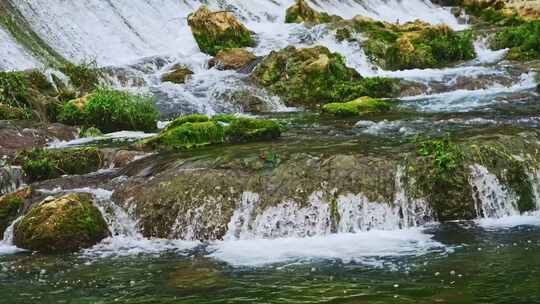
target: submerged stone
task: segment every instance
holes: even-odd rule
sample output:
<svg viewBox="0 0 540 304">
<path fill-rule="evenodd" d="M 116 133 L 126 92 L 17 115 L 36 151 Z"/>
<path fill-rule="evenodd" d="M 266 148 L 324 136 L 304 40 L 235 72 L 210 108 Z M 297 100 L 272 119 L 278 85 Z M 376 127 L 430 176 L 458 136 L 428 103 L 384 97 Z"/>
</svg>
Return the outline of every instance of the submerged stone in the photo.
<svg viewBox="0 0 540 304">
<path fill-rule="evenodd" d="M 343 19 L 338 16 L 332 15 L 332 16 L 324 12 L 318 12 L 312 8 L 307 4 L 305 0 L 296 0 L 292 6 L 287 9 L 286 14 L 285 23 L 304 23 L 317 24 L 333 22 L 338 21 Z"/>
<path fill-rule="evenodd" d="M 209 66 L 212 67 L 216 66 L 219 70 L 237 70 L 241 69 L 256 60 L 257 58 L 254 54 L 244 49 L 238 48 L 232 48 L 219 51 L 216 56 L 209 61 Z"/>
<path fill-rule="evenodd" d="M 188 24 L 191 28 L 194 37 L 202 52 L 212 55 L 216 55 L 220 51 L 225 49 L 234 48 L 252 47 L 255 46 L 255 41 L 252 37 L 252 33 L 243 24 L 239 22 L 231 12 L 222 11 L 218 12 L 211 12 L 207 7 L 203 5 L 195 12 L 188 16 Z"/>
<path fill-rule="evenodd" d="M 107 225 L 100 212 L 92 203 L 93 199 L 90 194 L 80 193 L 74 193 L 59 197 L 46 199 L 37 205 L 31 208 L 29 212 L 16 224 L 14 232 L 14 241 L 17 246 L 22 248 L 46 253 L 67 252 L 71 252 L 90 247 L 110 235 Z"/>
<path fill-rule="evenodd" d="M 381 113 L 386 112 L 390 110 L 392 105 L 389 101 L 385 100 L 369 98 L 370 97 L 362 97 L 349 102 L 339 103 L 330 103 L 323 106 L 322 111 L 333 115 L 342 116 L 357 116 L 365 114 L 376 113 Z"/>
<path fill-rule="evenodd" d="M 171 82 L 177 84 L 184 84 L 189 76 L 194 74 L 193 73 L 190 69 L 189 69 L 185 67 L 176 67 L 171 71 L 164 74 L 161 78 L 162 82 Z"/>
</svg>

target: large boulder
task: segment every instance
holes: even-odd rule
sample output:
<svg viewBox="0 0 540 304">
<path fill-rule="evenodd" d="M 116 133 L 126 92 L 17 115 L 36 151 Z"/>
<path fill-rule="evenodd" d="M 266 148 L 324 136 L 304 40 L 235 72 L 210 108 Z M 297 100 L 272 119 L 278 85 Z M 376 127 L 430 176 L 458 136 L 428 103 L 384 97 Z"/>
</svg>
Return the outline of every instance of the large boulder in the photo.
<svg viewBox="0 0 540 304">
<path fill-rule="evenodd" d="M 252 37 L 251 31 L 238 21 L 232 13 L 224 11 L 216 12 L 211 12 L 207 7 L 203 5 L 195 12 L 188 16 L 188 25 L 191 27 L 193 35 L 199 46 L 202 52 L 212 55 L 216 55 L 220 51 L 229 48 L 234 48 L 251 47 L 255 46 L 255 41 Z"/>
<path fill-rule="evenodd" d="M 81 249 L 91 247 L 110 235 L 107 225 L 100 212 L 92 203 L 93 198 L 90 194 L 80 193 L 74 193 L 54 198 L 52 197 L 46 199 L 37 205 L 31 208 L 29 212 L 16 224 L 14 232 L 14 244 L 22 248 L 46 253 L 67 252 L 72 252 Z"/>
<path fill-rule="evenodd" d="M 364 78 L 355 70 L 346 66 L 344 57 L 337 53 L 333 53 L 325 47 L 319 46 L 308 48 L 296 48 L 291 46 L 281 50 L 270 53 L 255 69 L 251 77 L 257 84 L 282 97 L 286 103 L 292 106 L 314 106 L 331 102 L 340 102 L 349 101 L 362 96 L 379 97 L 392 97 L 396 90 L 396 83 L 393 79 L 379 78 Z"/>
<path fill-rule="evenodd" d="M 332 15 L 322 12 L 318 12 L 312 8 L 303 0 L 297 0 L 292 6 L 287 9 L 286 14 L 286 23 L 302 23 L 319 24 L 324 23 L 335 22 L 341 20 L 342 18 L 338 16 Z"/>
<path fill-rule="evenodd" d="M 256 60 L 257 58 L 254 54 L 244 49 L 238 48 L 231 49 L 227 49 L 219 51 L 216 56 L 209 61 L 209 66 L 212 67 L 216 66 L 219 70 L 238 70 L 246 66 Z"/>
</svg>

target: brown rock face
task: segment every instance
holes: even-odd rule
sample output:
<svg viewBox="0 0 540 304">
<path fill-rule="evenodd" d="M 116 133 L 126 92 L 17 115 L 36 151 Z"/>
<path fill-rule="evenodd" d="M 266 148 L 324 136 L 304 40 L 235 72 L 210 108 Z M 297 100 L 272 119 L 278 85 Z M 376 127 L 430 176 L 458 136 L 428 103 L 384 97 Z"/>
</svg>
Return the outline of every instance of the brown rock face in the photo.
<svg viewBox="0 0 540 304">
<path fill-rule="evenodd" d="M 216 66 L 218 69 L 225 70 L 238 70 L 246 66 L 256 60 L 257 57 L 252 53 L 246 50 L 239 48 L 230 49 L 222 50 L 213 58 L 209 62 L 209 66 L 212 67 Z"/>
<path fill-rule="evenodd" d="M 171 71 L 163 75 L 161 79 L 164 82 L 171 82 L 177 84 L 184 84 L 189 76 L 194 74 L 193 73 L 190 69 L 182 66 L 177 66 Z"/>
</svg>

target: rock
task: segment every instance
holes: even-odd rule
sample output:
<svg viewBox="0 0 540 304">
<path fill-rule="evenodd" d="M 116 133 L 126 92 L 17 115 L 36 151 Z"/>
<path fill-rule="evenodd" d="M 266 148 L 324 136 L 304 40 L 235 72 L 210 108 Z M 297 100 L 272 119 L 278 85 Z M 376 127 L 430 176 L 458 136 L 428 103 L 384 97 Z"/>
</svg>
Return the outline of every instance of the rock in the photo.
<svg viewBox="0 0 540 304">
<path fill-rule="evenodd" d="M 3 235 L 6 229 L 17 217 L 19 213 L 23 206 L 24 201 L 32 194 L 32 190 L 30 187 L 26 187 L 15 192 L 4 195 L 0 197 L 0 236 L 4 236 Z"/>
<path fill-rule="evenodd" d="M 140 145 L 144 148 L 157 148 L 173 150 L 183 150 L 224 143 L 234 143 L 252 141 L 270 140 L 280 137 L 283 129 L 280 124 L 272 120 L 256 119 L 231 115 L 216 115 L 210 119 L 207 115 L 193 114 L 178 118 L 172 122 L 156 136 L 145 140 L 141 141 Z"/>
<path fill-rule="evenodd" d="M 254 54 L 244 49 L 238 48 L 234 48 L 232 49 L 227 49 L 219 51 L 216 56 L 209 61 L 209 66 L 212 67 L 217 66 L 218 69 L 223 70 L 237 70 L 241 69 L 256 60 L 257 58 Z"/>
<path fill-rule="evenodd" d="M 203 5 L 195 12 L 188 16 L 188 24 L 191 28 L 193 35 L 199 46 L 202 52 L 215 56 L 219 51 L 230 48 L 236 48 L 251 47 L 255 46 L 255 41 L 252 37 L 252 33 L 243 24 L 239 22 L 231 12 L 222 11 L 218 12 L 211 12 L 207 7 Z"/>
<path fill-rule="evenodd" d="M 282 97 L 289 106 L 314 106 L 331 102 L 340 102 L 364 96 L 377 97 L 392 97 L 396 92 L 397 81 L 387 78 L 363 78 L 353 69 L 346 66 L 344 58 L 340 54 L 331 52 L 325 47 L 319 46 L 308 48 L 296 48 L 291 46 L 277 52 L 270 53 L 256 68 L 251 76 L 255 83 Z"/>
<path fill-rule="evenodd" d="M 27 214 L 16 224 L 14 232 L 14 242 L 17 246 L 22 248 L 46 253 L 71 252 L 91 247 L 110 235 L 107 225 L 100 212 L 92 203 L 93 198 L 90 194 L 80 193 L 74 193 L 55 198 L 51 197 L 31 208 Z"/>
<path fill-rule="evenodd" d="M 17 157 L 17 162 L 21 164 L 26 178 L 31 182 L 39 181 L 43 180 L 56 178 L 65 175 L 79 175 L 94 172 L 102 168 L 105 163 L 103 154 L 99 149 L 90 147 L 90 148 L 49 149 L 36 149 L 29 151 L 22 151 Z"/>
<path fill-rule="evenodd" d="M 538 93 L 540 93 L 540 83 L 538 83 L 536 87 L 537 94 Z"/>
<path fill-rule="evenodd" d="M 180 67 L 176 67 L 171 71 L 166 73 L 161 77 L 162 82 L 171 82 L 177 84 L 184 84 L 187 80 L 189 76 L 194 74 L 191 70 L 185 67 L 179 66 Z"/>
<path fill-rule="evenodd" d="M 369 98 L 370 97 L 362 97 L 349 102 L 339 103 L 330 103 L 323 106 L 322 110 L 327 113 L 338 116 L 356 116 L 375 113 L 382 113 L 387 112 L 391 109 L 392 105 L 389 101 L 385 100 Z"/>
<path fill-rule="evenodd" d="M 57 123 L 51 124 L 43 123 L 32 121 L 0 121 L 0 154 L 12 159 L 19 151 L 42 147 L 53 141 L 67 141 L 77 138 L 78 131 L 77 128 L 72 127 Z"/>
<path fill-rule="evenodd" d="M 203 257 L 195 257 L 195 258 L 180 262 L 175 266 L 169 281 L 169 286 L 181 292 L 189 293 L 193 293 L 194 290 L 202 292 L 206 291 L 211 292 L 215 292 L 216 290 L 225 288 L 230 286 L 231 281 L 223 273 L 222 269 L 211 259 Z"/>
<path fill-rule="evenodd" d="M 312 8 L 303 0 L 297 0 L 292 6 L 287 9 L 285 23 L 304 23 L 317 24 L 335 22 L 342 20 L 342 18 L 338 16 L 332 15 L 322 12 L 323 13 L 318 12 Z"/>
<path fill-rule="evenodd" d="M 129 164 L 129 163 L 147 155 L 143 152 L 139 151 L 125 150 L 120 150 L 115 152 L 112 161 L 113 166 L 116 168 L 120 168 L 124 167 Z"/>
</svg>

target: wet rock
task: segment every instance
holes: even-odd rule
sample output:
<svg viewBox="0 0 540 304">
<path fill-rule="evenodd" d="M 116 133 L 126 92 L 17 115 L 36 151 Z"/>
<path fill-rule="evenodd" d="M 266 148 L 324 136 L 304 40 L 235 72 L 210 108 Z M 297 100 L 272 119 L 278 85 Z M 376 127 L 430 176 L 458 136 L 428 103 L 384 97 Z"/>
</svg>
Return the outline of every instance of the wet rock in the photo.
<svg viewBox="0 0 540 304">
<path fill-rule="evenodd" d="M 222 11 L 218 12 L 211 12 L 207 7 L 203 5 L 195 12 L 188 16 L 188 24 L 191 28 L 194 37 L 202 52 L 215 56 L 220 51 L 225 49 L 234 48 L 252 47 L 255 46 L 255 40 L 251 37 L 252 33 L 243 24 L 239 22 L 231 12 Z"/>
<path fill-rule="evenodd" d="M 395 94 L 397 84 L 396 80 L 385 78 L 363 78 L 353 69 L 346 66 L 344 58 L 340 54 L 331 52 L 325 47 L 319 46 L 308 48 L 296 48 L 291 46 L 279 51 L 270 53 L 254 70 L 251 77 L 259 85 L 284 98 L 288 105 L 295 106 L 314 106 L 330 102 L 339 102 L 350 101 L 361 96 L 380 97 L 390 97 Z"/>
<path fill-rule="evenodd" d="M 100 212 L 92 203 L 93 199 L 90 194 L 79 193 L 77 194 L 74 193 L 55 198 L 51 197 L 47 199 L 30 209 L 28 213 L 16 224 L 14 232 L 14 242 L 19 247 L 27 249 L 46 253 L 61 252 L 70 252 L 85 248 L 91 247 L 109 235 L 108 227 Z"/>
<path fill-rule="evenodd" d="M 17 217 L 19 213 L 23 206 L 25 200 L 32 194 L 32 190 L 30 187 L 26 187 L 15 192 L 0 196 L 0 236 L 4 236 L 3 235 L 6 229 Z"/>
<path fill-rule="evenodd" d="M 190 75 L 193 75 L 193 72 L 189 69 L 185 67 L 181 66 L 180 66 L 173 68 L 173 70 L 164 74 L 161 78 L 162 82 L 171 82 L 177 84 L 184 84 L 187 80 Z"/>
<path fill-rule="evenodd" d="M 388 112 L 392 106 L 391 102 L 387 101 L 388 100 L 375 99 L 367 97 L 361 97 L 349 102 L 341 103 L 330 103 L 323 106 L 323 112 L 338 116 L 357 116 L 376 113 L 381 113 Z"/>
<path fill-rule="evenodd" d="M 318 12 L 312 8 L 303 0 L 297 0 L 292 6 L 287 9 L 285 23 L 302 23 L 319 24 L 323 23 L 336 22 L 342 20 L 342 18 L 338 16 L 332 15 L 322 12 Z"/>
<path fill-rule="evenodd" d="M 14 157 L 16 153 L 20 151 L 44 146 L 53 141 L 66 141 L 76 139 L 78 132 L 76 128 L 56 123 L 54 124 L 41 123 L 32 121 L 0 121 L 0 154 L 10 158 Z"/>
<path fill-rule="evenodd" d="M 209 66 L 212 67 L 216 66 L 219 70 L 238 70 L 243 68 L 251 63 L 258 58 L 252 53 L 246 50 L 239 48 L 234 48 L 232 49 L 227 49 L 219 51 L 216 56 L 209 61 Z"/>
<path fill-rule="evenodd" d="M 78 175 L 98 171 L 105 163 L 104 155 L 98 148 L 72 148 L 68 149 L 36 149 L 29 151 L 23 151 L 18 154 L 16 161 L 20 163 L 27 179 L 32 182 L 56 178 L 65 175 Z"/>
</svg>

